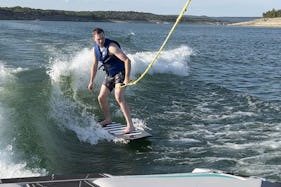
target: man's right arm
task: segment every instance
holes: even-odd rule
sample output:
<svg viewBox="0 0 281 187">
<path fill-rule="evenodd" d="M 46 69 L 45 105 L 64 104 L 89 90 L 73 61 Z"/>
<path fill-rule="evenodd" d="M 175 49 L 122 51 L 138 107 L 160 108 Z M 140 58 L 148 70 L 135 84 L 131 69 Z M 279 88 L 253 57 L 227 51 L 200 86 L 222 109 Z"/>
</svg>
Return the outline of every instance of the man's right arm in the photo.
<svg viewBox="0 0 281 187">
<path fill-rule="evenodd" d="M 88 87 L 89 90 L 92 91 L 94 86 L 94 81 L 98 67 L 98 62 L 96 58 L 95 53 L 93 53 L 93 62 L 91 67 L 90 78 L 90 79 Z"/>
</svg>

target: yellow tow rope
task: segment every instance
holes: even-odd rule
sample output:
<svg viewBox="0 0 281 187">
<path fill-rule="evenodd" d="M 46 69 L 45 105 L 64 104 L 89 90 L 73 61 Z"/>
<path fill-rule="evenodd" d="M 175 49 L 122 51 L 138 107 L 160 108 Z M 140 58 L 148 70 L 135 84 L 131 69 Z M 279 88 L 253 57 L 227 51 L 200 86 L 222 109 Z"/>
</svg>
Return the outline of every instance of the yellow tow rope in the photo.
<svg viewBox="0 0 281 187">
<path fill-rule="evenodd" d="M 152 66 L 156 61 L 159 56 L 163 50 L 167 42 L 174 31 L 176 27 L 180 21 L 184 14 L 186 12 L 189 5 L 191 1 L 192 0 L 187 0 L 176 21 L 170 31 L 157 53 L 154 57 L 152 61 L 148 66 L 144 72 L 135 80 L 130 81 L 128 84 L 125 84 L 121 86 L 118 87 L 121 88 L 128 86 L 134 85 L 138 83 L 147 73 Z"/>
</svg>

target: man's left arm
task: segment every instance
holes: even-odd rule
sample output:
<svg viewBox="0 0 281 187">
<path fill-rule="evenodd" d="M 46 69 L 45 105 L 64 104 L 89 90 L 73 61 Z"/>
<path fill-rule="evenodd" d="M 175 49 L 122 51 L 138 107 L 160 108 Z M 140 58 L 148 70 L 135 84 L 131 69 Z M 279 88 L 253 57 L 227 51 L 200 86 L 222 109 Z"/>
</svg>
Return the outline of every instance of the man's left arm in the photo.
<svg viewBox="0 0 281 187">
<path fill-rule="evenodd" d="M 125 70 L 125 78 L 124 83 L 127 84 L 129 83 L 130 79 L 131 65 L 131 61 L 117 45 L 113 43 L 111 43 L 109 48 L 109 52 L 114 55 L 122 61 L 124 62 Z"/>
</svg>

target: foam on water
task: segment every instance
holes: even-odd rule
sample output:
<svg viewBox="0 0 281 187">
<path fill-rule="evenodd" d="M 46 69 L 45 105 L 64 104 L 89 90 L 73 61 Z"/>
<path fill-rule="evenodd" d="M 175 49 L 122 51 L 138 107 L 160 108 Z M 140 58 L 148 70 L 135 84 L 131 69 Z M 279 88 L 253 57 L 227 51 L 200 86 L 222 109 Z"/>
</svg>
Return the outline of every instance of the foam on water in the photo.
<svg viewBox="0 0 281 187">
<path fill-rule="evenodd" d="M 22 68 L 20 67 L 16 68 L 6 67 L 8 66 L 4 64 L 6 63 L 0 61 L 0 86 L 2 86 L 2 85 L 13 81 L 14 79 L 14 74 L 18 73 L 19 72 L 27 70 L 25 69 L 27 68 Z"/>
<path fill-rule="evenodd" d="M 162 155 L 154 161 L 158 164 L 164 164 L 173 167 L 179 166 L 184 163 L 190 167 L 195 167 L 202 166 L 203 162 L 205 167 L 219 169 L 224 168 L 224 170 L 246 175 L 265 176 L 273 178 L 277 178 L 281 175 L 280 170 L 281 149 L 280 134 L 281 124 L 279 120 L 280 106 L 273 102 L 264 101 L 249 95 L 237 93 L 226 89 L 222 89 L 215 85 L 209 84 L 207 89 L 215 90 L 212 95 L 205 95 L 206 89 L 193 90 L 196 94 L 192 101 L 187 98 L 183 101 L 177 102 L 172 101 L 170 105 L 162 108 L 165 112 L 159 115 L 159 119 L 164 119 L 172 124 L 165 126 L 165 132 L 169 132 L 162 141 L 158 148 L 153 150 L 155 155 Z M 182 119 L 181 123 L 173 124 L 174 116 L 177 120 Z M 177 98 L 170 97 L 172 100 Z M 191 102 L 193 104 L 185 104 Z"/>
<path fill-rule="evenodd" d="M 58 82 L 61 76 L 72 76 L 76 88 L 86 88 L 80 85 L 88 85 L 89 78 L 90 74 L 90 68 L 92 64 L 92 57 L 93 53 L 92 49 L 85 48 L 79 52 L 73 57 L 69 57 L 61 56 L 51 60 L 52 67 L 50 68 L 49 75 L 53 81 Z M 167 51 L 163 51 L 156 62 L 152 67 L 149 72 L 149 74 L 160 73 L 170 73 L 175 74 L 181 76 L 188 76 L 188 59 L 193 53 L 192 49 L 187 46 L 181 46 L 178 48 Z M 135 54 L 128 54 L 128 56 L 132 62 L 131 76 L 133 78 L 140 74 L 145 70 L 148 65 L 152 60 L 156 53 L 157 52 L 139 52 Z M 97 82 L 101 82 L 104 74 L 100 71 L 98 71 L 98 77 L 101 77 L 96 79 Z"/>
<path fill-rule="evenodd" d="M 14 152 L 13 147 L 12 145 L 7 145 L 6 147 L 2 147 L 1 145 L 0 158 L 0 177 L 1 179 L 8 178 L 13 178 L 30 177 L 47 175 L 48 172 L 44 169 L 38 168 L 29 168 L 27 167 L 27 163 L 24 161 L 15 161 L 15 159 L 14 158 L 16 153 Z"/>
<path fill-rule="evenodd" d="M 81 142 L 86 142 L 92 144 L 96 144 L 100 141 L 106 140 L 107 141 L 119 142 L 128 143 L 121 139 L 115 137 L 110 134 L 100 126 L 97 122 L 96 117 L 94 114 L 87 112 L 87 106 L 84 104 L 76 100 L 76 101 L 71 100 L 68 98 L 64 97 L 62 92 L 57 88 L 59 87 L 54 86 L 52 98 L 52 109 L 51 116 L 57 120 L 57 124 L 61 127 L 73 131 Z M 142 129 L 146 128 L 145 122 L 138 119 L 132 118 L 133 122 L 136 127 Z"/>
<path fill-rule="evenodd" d="M 59 57 L 52 59 L 50 59 L 52 65 L 49 71 L 49 75 L 50 75 L 52 81 L 57 82 L 55 83 L 60 82 L 61 76 L 72 76 L 73 81 L 74 85 L 74 88 L 82 88 L 81 84 L 82 85 L 84 85 L 83 88 L 86 88 L 87 84 L 88 84 L 90 68 L 92 63 L 92 55 L 93 55 L 91 50 L 86 48 L 81 51 L 77 53 L 74 57 L 64 57 L 66 56 L 62 55 Z"/>
<path fill-rule="evenodd" d="M 95 144 L 100 140 L 111 140 L 114 138 L 101 128 L 100 128 L 95 119 L 95 114 L 90 114 L 86 111 L 88 106 L 79 100 L 76 96 L 77 92 L 81 90 L 86 90 L 88 85 L 89 78 L 89 74 L 92 61 L 92 53 L 90 49 L 84 49 L 72 57 L 62 55 L 56 58 L 50 59 L 51 66 L 49 72 L 48 72 L 53 84 L 51 104 L 52 110 L 51 114 L 54 118 L 58 120 L 57 124 L 74 132 L 80 141 Z M 65 86 L 63 82 L 64 77 L 70 77 L 70 88 L 66 88 L 69 90 L 72 90 L 72 95 L 66 96 L 63 89 Z M 97 75 L 98 77 L 102 75 Z"/>
<path fill-rule="evenodd" d="M 160 73 L 169 73 L 174 74 L 180 76 L 187 76 L 188 74 L 188 63 L 187 63 L 189 58 L 193 53 L 192 49 L 187 46 L 182 45 L 178 48 L 167 51 L 163 51 L 157 60 L 153 65 L 149 72 L 149 74 Z M 156 54 L 156 52 L 137 52 L 139 53 L 127 55 L 129 56 L 129 57 L 132 61 L 132 76 L 134 77 L 139 74 L 141 74 L 152 61 L 154 57 Z"/>
<path fill-rule="evenodd" d="M 19 72 L 27 70 L 24 68 L 15 68 L 7 67 L 4 62 L 0 63 L 0 90 L 1 94 L 0 105 L 0 148 L 0 178 L 28 177 L 35 176 L 44 175 L 48 173 L 45 169 L 37 168 L 28 168 L 26 162 L 22 160 L 18 161 L 17 151 L 16 153 L 13 148 L 13 144 L 16 140 L 16 138 L 11 139 L 6 136 L 9 127 L 11 126 L 9 116 L 13 113 L 13 109 L 1 102 L 2 98 L 4 103 L 6 97 L 10 97 L 9 91 L 6 89 L 13 84 L 16 79 L 14 75 Z"/>
</svg>

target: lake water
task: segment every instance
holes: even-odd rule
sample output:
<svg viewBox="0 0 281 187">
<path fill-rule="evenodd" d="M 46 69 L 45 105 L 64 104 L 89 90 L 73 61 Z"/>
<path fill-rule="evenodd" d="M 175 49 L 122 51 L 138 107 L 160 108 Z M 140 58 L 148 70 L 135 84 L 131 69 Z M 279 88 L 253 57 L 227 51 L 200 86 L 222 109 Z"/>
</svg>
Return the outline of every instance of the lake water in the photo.
<svg viewBox="0 0 281 187">
<path fill-rule="evenodd" d="M 130 143 L 115 139 L 100 128 L 97 121 L 103 117 L 98 105 L 97 97 L 104 74 L 101 70 L 97 76 L 94 93 L 87 90 L 91 63 L 93 42 L 91 36 L 92 28 L 103 27 L 108 37 L 118 41 L 132 61 L 132 78 L 137 78 L 151 61 L 163 42 L 172 25 L 168 24 L 58 22 L 38 21 L 0 21 L 0 178 L 21 177 L 56 174 L 107 173 L 119 175 L 185 172 L 189 172 L 195 167 L 217 169 L 244 175 L 252 175 L 266 178 L 273 181 L 281 181 L 281 44 L 281 29 L 180 24 L 173 34 L 163 52 L 146 77 L 136 85 L 127 88 L 126 97 L 132 112 L 134 124 L 141 128 L 149 128 L 153 137 Z M 124 119 L 113 97 L 110 97 L 113 120 L 124 123 Z"/>
</svg>

